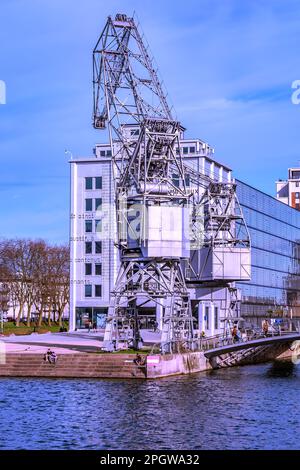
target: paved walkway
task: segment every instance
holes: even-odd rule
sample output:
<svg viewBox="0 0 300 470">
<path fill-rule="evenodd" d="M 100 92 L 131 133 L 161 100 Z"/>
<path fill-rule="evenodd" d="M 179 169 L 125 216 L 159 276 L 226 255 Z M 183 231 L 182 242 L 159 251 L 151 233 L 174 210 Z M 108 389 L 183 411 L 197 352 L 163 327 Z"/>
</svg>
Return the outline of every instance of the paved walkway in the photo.
<svg viewBox="0 0 300 470">
<path fill-rule="evenodd" d="M 82 336 L 79 334 L 75 335 L 66 333 L 47 333 L 43 334 L 19 335 L 4 336 L 0 337 L 1 341 L 5 343 L 7 352 L 16 350 L 26 352 L 27 349 L 29 352 L 39 351 L 43 352 L 49 348 L 56 350 L 61 353 L 88 352 L 96 351 L 101 348 L 103 335 L 90 334 L 87 338 L 86 334 Z"/>
<path fill-rule="evenodd" d="M 25 344 L 11 343 L 5 342 L 5 350 L 7 354 L 15 353 L 34 354 L 45 354 L 50 346 L 43 345 L 37 346 L 39 345 L 31 345 Z M 81 352 L 76 350 L 65 348 L 55 347 L 51 347 L 51 350 L 55 351 L 58 354 L 76 354 Z"/>
<path fill-rule="evenodd" d="M 34 333 L 30 335 L 22 335 L 0 336 L 0 340 L 6 344 L 6 352 L 45 352 L 49 347 L 60 353 L 64 354 L 78 352 L 92 352 L 97 351 L 102 347 L 104 331 L 95 332 L 81 331 L 80 330 L 76 332 L 66 333 L 48 333 L 42 334 Z M 148 330 L 142 330 L 141 334 L 145 343 L 150 344 L 158 343 L 160 335 Z"/>
</svg>

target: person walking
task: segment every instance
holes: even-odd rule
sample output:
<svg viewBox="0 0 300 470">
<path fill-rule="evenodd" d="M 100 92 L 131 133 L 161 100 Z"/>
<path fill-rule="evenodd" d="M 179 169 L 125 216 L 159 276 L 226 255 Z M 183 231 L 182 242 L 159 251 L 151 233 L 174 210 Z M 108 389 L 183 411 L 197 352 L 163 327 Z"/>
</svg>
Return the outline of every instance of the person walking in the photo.
<svg viewBox="0 0 300 470">
<path fill-rule="evenodd" d="M 234 343 L 239 341 L 238 330 L 237 325 L 235 324 L 232 330 L 232 335 L 233 341 Z"/>
<path fill-rule="evenodd" d="M 269 324 L 267 319 L 265 319 L 262 326 L 264 336 L 267 337 L 269 328 Z"/>
</svg>

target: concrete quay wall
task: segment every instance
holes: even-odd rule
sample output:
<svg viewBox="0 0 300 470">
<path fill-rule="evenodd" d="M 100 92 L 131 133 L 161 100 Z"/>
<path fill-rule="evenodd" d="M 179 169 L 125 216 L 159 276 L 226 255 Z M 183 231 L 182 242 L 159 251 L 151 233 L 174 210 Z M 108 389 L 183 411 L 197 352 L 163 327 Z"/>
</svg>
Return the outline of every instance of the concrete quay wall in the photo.
<svg viewBox="0 0 300 470">
<path fill-rule="evenodd" d="M 195 352 L 179 354 L 160 355 L 148 356 L 147 361 L 147 378 L 155 378 L 199 372 L 210 370 L 212 367 L 208 359 L 204 356 L 204 352 L 200 351 L 201 352 Z"/>
<path fill-rule="evenodd" d="M 142 356 L 143 360 L 143 364 L 137 365 L 134 360 L 136 355 L 132 354 L 120 354 L 116 353 L 98 354 L 92 353 L 58 354 L 58 359 L 55 364 L 51 364 L 44 360 L 44 355 L 39 353 L 7 353 L 5 359 L 0 365 L 0 377 L 38 377 L 83 378 L 124 378 L 149 379 L 189 373 L 198 372 L 211 369 L 209 362 L 204 356 L 203 352 L 196 352 L 183 354 L 146 356 Z"/>
<path fill-rule="evenodd" d="M 269 361 L 273 359 L 291 359 L 292 352 L 287 346 L 286 349 L 264 351 L 260 354 L 230 365 L 221 365 L 214 359 L 207 359 L 203 351 L 178 354 L 142 356 L 142 364 L 135 364 L 135 354 L 108 353 L 104 354 L 87 353 L 65 354 L 58 354 L 58 361 L 54 364 L 50 364 L 43 359 L 44 355 L 39 353 L 10 353 L 6 354 L 5 360 L 0 361 L 0 377 L 45 377 L 68 378 L 115 378 L 154 379 L 163 377 L 207 371 L 216 368 L 250 364 Z"/>
</svg>

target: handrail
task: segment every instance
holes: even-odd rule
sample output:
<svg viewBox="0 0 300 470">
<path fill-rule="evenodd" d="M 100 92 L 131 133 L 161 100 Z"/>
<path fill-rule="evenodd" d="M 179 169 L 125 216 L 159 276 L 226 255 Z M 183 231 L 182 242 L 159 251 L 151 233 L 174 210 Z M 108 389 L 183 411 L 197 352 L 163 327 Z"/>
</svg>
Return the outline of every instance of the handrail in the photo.
<svg viewBox="0 0 300 470">
<path fill-rule="evenodd" d="M 168 354 L 189 352 L 198 351 L 207 351 L 210 349 L 215 349 L 219 347 L 232 345 L 239 343 L 246 343 L 253 340 L 267 338 L 265 337 L 284 336 L 292 333 L 289 331 L 283 331 L 279 327 L 277 331 L 271 330 L 266 334 L 261 330 L 248 330 L 240 336 L 238 340 L 232 337 L 231 334 L 223 335 L 225 334 L 218 334 L 213 336 L 196 338 L 191 340 L 177 341 L 171 341 L 162 345 L 161 343 L 154 343 L 149 354 L 154 354 L 154 350 L 158 350 L 160 354 Z M 300 331 L 298 331 L 299 335 Z"/>
</svg>

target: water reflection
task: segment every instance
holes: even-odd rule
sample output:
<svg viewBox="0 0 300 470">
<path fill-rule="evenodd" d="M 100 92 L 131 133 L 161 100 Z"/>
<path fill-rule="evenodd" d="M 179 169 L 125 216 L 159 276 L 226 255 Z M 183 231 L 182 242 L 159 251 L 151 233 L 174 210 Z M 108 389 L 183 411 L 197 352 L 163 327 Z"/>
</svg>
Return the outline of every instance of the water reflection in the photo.
<svg viewBox="0 0 300 470">
<path fill-rule="evenodd" d="M 296 375 L 296 367 L 292 361 L 286 360 L 277 360 L 272 363 L 272 364 L 269 370 L 268 371 L 268 376 L 271 377 L 277 378 L 286 377 L 295 377 Z"/>
</svg>

